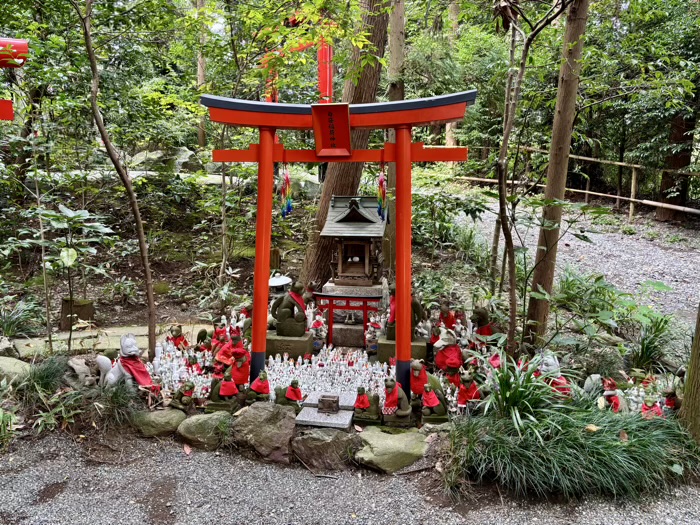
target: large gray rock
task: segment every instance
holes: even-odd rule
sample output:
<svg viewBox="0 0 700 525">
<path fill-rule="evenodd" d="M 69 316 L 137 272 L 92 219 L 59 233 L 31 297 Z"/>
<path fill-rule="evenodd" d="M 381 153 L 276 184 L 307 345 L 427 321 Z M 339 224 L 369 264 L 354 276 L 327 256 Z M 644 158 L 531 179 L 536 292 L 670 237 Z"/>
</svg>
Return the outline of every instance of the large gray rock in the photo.
<svg viewBox="0 0 700 525">
<path fill-rule="evenodd" d="M 186 419 L 178 426 L 177 433 L 187 442 L 193 446 L 207 450 L 213 450 L 228 440 L 231 425 L 233 421 L 233 417 L 230 413 L 221 411 L 210 414 L 196 415 Z"/>
<path fill-rule="evenodd" d="M 19 351 L 15 347 L 10 339 L 4 336 L 0 336 L 0 356 L 13 357 L 20 357 Z"/>
<path fill-rule="evenodd" d="M 360 435 L 364 447 L 356 453 L 355 458 L 361 464 L 388 474 L 391 474 L 413 464 L 424 456 L 427 449 L 426 436 L 419 433 L 416 428 L 402 433 L 393 433 L 383 432 L 380 427 L 367 427 Z"/>
<path fill-rule="evenodd" d="M 169 409 L 154 411 L 142 411 L 135 414 L 132 420 L 133 426 L 141 433 L 147 437 L 166 436 L 175 433 L 180 425 L 187 417 L 183 411 L 175 409 Z"/>
<path fill-rule="evenodd" d="M 10 381 L 29 372 L 30 368 L 29 364 L 18 359 L 9 357 L 0 356 L 0 379 L 4 378 Z"/>
<path fill-rule="evenodd" d="M 232 430 L 233 442 L 239 445 L 252 448 L 267 461 L 290 464 L 290 443 L 294 434 L 296 413 L 292 407 L 279 405 L 267 402 L 257 402 L 252 405 L 242 414 L 238 418 L 233 425 Z"/>
<path fill-rule="evenodd" d="M 298 437 L 292 439 L 292 449 L 295 455 L 308 467 L 312 469 L 335 470 L 341 470 L 348 467 L 348 461 L 361 445 L 361 438 L 356 434 L 351 434 L 335 429 L 324 428 L 305 431 Z"/>
<path fill-rule="evenodd" d="M 70 386 L 77 390 L 87 387 L 94 386 L 98 380 L 98 375 L 94 374 L 86 362 L 86 359 L 81 357 L 72 357 L 68 362 L 69 369 L 64 378 Z"/>
</svg>

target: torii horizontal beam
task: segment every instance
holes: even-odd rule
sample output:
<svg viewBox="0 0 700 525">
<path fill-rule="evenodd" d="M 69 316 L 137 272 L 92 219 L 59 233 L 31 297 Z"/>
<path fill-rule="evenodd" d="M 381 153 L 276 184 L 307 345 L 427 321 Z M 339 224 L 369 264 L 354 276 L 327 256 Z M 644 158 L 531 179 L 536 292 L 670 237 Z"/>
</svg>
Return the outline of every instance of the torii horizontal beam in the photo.
<svg viewBox="0 0 700 525">
<path fill-rule="evenodd" d="M 473 90 L 454 94 L 404 101 L 364 104 L 349 104 L 350 128 L 382 129 L 458 121 L 463 120 L 467 105 L 471 104 L 476 100 L 477 90 Z M 208 95 L 203 95 L 200 100 L 203 105 L 209 108 L 211 121 L 242 127 L 269 127 L 277 129 L 296 129 L 300 130 L 313 129 L 312 105 L 270 103 L 237 99 Z"/>
</svg>

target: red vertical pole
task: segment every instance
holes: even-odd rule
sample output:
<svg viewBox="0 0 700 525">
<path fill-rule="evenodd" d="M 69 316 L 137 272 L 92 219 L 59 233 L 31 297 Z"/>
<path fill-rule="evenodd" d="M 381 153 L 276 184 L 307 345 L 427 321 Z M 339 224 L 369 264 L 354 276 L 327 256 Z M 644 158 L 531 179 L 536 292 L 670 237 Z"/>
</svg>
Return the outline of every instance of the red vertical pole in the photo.
<svg viewBox="0 0 700 525">
<path fill-rule="evenodd" d="M 328 324 L 329 328 L 328 333 L 328 345 L 332 344 L 333 338 L 333 331 L 334 309 L 334 304 L 333 299 L 329 299 L 329 309 Z"/>
<path fill-rule="evenodd" d="M 320 94 L 320 103 L 332 103 L 333 99 L 333 79 L 332 56 L 332 48 L 323 38 L 319 43 L 317 54 L 319 90 Z"/>
<path fill-rule="evenodd" d="M 256 231 L 256 250 L 254 272 L 252 343 L 251 382 L 265 367 L 266 338 L 267 334 L 269 290 L 271 238 L 272 230 L 273 180 L 274 175 L 273 162 L 273 148 L 275 133 L 274 128 L 260 128 L 259 132 L 260 136 L 258 154 L 258 185 Z"/>
<path fill-rule="evenodd" d="M 412 333 L 411 329 L 412 243 L 412 232 L 411 133 L 411 127 L 406 126 L 396 128 L 396 193 L 395 197 L 396 215 L 396 341 L 397 379 L 407 393 L 409 388 Z"/>
</svg>

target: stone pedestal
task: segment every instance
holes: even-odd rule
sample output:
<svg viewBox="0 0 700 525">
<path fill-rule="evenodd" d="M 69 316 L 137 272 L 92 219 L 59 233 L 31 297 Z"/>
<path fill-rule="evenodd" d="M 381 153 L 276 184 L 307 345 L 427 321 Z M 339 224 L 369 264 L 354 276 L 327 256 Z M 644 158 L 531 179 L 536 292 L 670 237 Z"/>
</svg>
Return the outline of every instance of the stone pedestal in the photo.
<svg viewBox="0 0 700 525">
<path fill-rule="evenodd" d="M 422 416 L 422 424 L 434 424 L 436 425 L 445 423 L 449 421 L 448 415 L 441 416 L 435 415 L 428 416 Z"/>
<path fill-rule="evenodd" d="M 274 330 L 267 332 L 266 347 L 266 357 L 273 356 L 278 353 L 282 355 L 286 352 L 292 358 L 296 359 L 300 356 L 313 353 L 313 338 L 311 332 L 307 332 L 301 337 L 292 337 L 278 336 Z"/>
<path fill-rule="evenodd" d="M 353 347 L 360 348 L 364 347 L 364 330 L 362 324 L 348 325 L 335 323 L 333 327 L 333 339 L 332 344 L 337 347 Z"/>
<path fill-rule="evenodd" d="M 390 358 L 394 358 L 396 355 L 396 341 L 387 340 L 385 336 L 380 336 L 378 342 L 378 347 L 377 358 L 379 362 L 388 363 Z M 416 341 L 412 341 L 411 346 L 411 357 L 414 359 L 426 359 L 426 344 L 425 340 L 418 340 Z"/>
<path fill-rule="evenodd" d="M 353 411 L 349 410 L 341 410 L 336 413 L 320 413 L 316 407 L 305 406 L 296 417 L 296 425 L 321 427 L 334 428 L 348 431 L 352 423 L 353 415 Z"/>
</svg>

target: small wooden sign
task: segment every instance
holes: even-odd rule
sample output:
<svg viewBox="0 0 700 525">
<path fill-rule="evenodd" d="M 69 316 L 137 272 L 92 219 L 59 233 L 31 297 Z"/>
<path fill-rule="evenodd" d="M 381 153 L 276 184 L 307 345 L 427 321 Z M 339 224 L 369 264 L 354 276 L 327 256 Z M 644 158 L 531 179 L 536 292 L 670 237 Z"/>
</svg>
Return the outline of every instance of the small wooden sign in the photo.
<svg viewBox="0 0 700 525">
<path fill-rule="evenodd" d="M 349 104 L 339 103 L 337 104 L 322 104 L 312 105 L 312 113 L 314 134 L 316 146 L 316 152 L 318 156 L 335 157 L 346 157 L 352 154 L 350 131 Z"/>
</svg>

